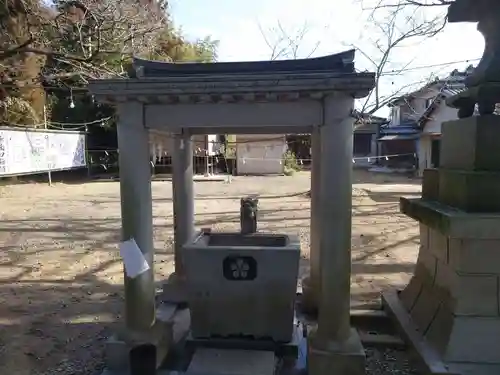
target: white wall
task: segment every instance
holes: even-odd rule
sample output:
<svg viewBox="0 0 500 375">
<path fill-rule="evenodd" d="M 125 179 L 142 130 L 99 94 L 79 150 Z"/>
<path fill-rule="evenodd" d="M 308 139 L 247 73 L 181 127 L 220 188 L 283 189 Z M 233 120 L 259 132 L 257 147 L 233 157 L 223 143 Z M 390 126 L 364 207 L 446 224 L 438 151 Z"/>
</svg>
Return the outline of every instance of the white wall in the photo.
<svg viewBox="0 0 500 375">
<path fill-rule="evenodd" d="M 428 135 L 422 134 L 420 137 L 418 145 L 418 163 L 419 161 L 418 170 L 418 176 L 422 178 L 424 169 L 431 167 L 431 145 L 432 137 Z"/>
<path fill-rule="evenodd" d="M 401 106 L 396 106 L 391 108 L 389 127 L 397 126 L 400 124 L 401 120 Z"/>
<path fill-rule="evenodd" d="M 238 175 L 253 175 L 276 174 L 282 174 L 284 171 L 284 166 L 282 161 L 283 155 L 286 150 L 286 139 L 284 135 L 237 135 L 236 138 L 237 145 L 236 149 L 237 165 L 237 169 Z"/>
<path fill-rule="evenodd" d="M 443 100 L 439 106 L 431 115 L 431 119 L 427 121 L 427 122 L 424 128 L 423 133 L 430 134 L 441 134 L 441 126 L 442 122 L 447 121 L 454 120 L 458 119 L 458 110 L 454 108 L 448 107 Z"/>
</svg>

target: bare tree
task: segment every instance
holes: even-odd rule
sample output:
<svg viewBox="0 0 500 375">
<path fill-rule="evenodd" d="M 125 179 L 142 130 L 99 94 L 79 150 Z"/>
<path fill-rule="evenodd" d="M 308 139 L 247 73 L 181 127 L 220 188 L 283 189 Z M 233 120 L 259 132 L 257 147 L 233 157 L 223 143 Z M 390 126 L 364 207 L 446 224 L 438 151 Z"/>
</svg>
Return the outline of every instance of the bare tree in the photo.
<svg viewBox="0 0 500 375">
<path fill-rule="evenodd" d="M 385 85 L 384 78 L 391 78 L 399 76 L 409 69 L 414 60 L 408 57 L 405 61 L 397 63 L 394 55 L 406 47 L 412 46 L 436 35 L 443 30 L 447 19 L 440 14 L 430 18 L 418 8 L 409 9 L 403 1 L 398 5 L 394 5 L 386 9 L 379 7 L 374 8 L 369 14 L 366 27 L 373 30 L 363 34 L 368 36 L 363 42 L 367 45 L 363 47 L 359 44 L 351 44 L 357 51 L 366 58 L 370 66 L 369 70 L 373 70 L 376 74 L 375 88 L 363 102 L 360 111 L 367 114 L 373 114 L 386 105 L 396 97 L 417 84 L 422 84 L 421 81 L 402 85 L 396 89 L 384 90 L 382 86 L 386 88 L 391 85 Z"/>
<path fill-rule="evenodd" d="M 410 90 L 416 86 L 426 83 L 428 79 L 420 79 L 416 81 L 398 86 L 391 84 L 393 80 L 409 69 L 414 59 L 410 58 L 402 62 L 396 62 L 395 55 L 404 48 L 424 41 L 428 38 L 435 36 L 445 27 L 446 19 L 441 12 L 429 18 L 423 7 L 446 5 L 447 1 L 441 0 L 429 1 L 421 0 L 417 1 L 409 0 L 377 0 L 372 3 L 373 7 L 364 7 L 367 17 L 362 39 L 357 43 L 346 43 L 347 47 L 355 48 L 367 61 L 367 70 L 376 72 L 376 82 L 374 90 L 360 103 L 359 110 L 366 115 L 372 115 L 385 106 L 396 97 Z M 320 40 L 313 46 L 310 53 L 306 54 L 301 51 L 310 26 L 306 23 L 292 32 L 288 32 L 279 21 L 276 27 L 272 28 L 267 32 L 260 27 L 261 34 L 270 51 L 270 59 L 307 57 L 311 56 L 319 48 Z"/>
<path fill-rule="evenodd" d="M 304 42 L 307 35 L 310 31 L 310 26 L 307 21 L 300 26 L 289 31 L 288 32 L 279 19 L 274 26 L 264 30 L 261 24 L 258 25 L 261 34 L 266 44 L 270 51 L 270 60 L 289 59 L 296 59 L 300 57 L 309 57 L 314 54 L 320 45 L 321 41 L 315 42 L 313 46 L 309 48 L 307 52 L 303 52 Z"/>
</svg>

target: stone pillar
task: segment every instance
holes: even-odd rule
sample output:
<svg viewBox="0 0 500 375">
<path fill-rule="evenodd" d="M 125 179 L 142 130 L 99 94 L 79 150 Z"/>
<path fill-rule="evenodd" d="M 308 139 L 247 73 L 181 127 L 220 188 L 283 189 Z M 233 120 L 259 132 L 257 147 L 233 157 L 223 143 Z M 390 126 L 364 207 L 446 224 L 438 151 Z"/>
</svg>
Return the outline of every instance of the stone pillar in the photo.
<svg viewBox="0 0 500 375">
<path fill-rule="evenodd" d="M 321 282 L 320 275 L 320 236 L 321 232 L 320 228 L 321 220 L 320 214 L 321 202 L 320 190 L 321 184 L 321 165 L 321 141 L 320 126 L 315 126 L 312 131 L 311 138 L 312 160 L 311 179 L 310 228 L 310 251 L 309 255 L 310 263 L 310 273 L 303 281 L 302 307 L 305 312 L 312 313 L 317 312 L 318 306 L 318 299 L 320 292 L 320 286 Z"/>
<path fill-rule="evenodd" d="M 310 375 L 343 374 L 365 374 L 365 357 L 363 348 L 357 332 L 350 327 L 351 246 L 352 200 L 352 148 L 354 119 L 350 116 L 354 102 L 352 98 L 344 97 L 336 97 L 332 95 L 324 100 L 324 122 L 321 127 L 321 196 L 320 207 L 321 226 L 320 239 L 321 292 L 319 300 L 318 328 L 309 335 L 308 356 L 308 370 Z"/>
<path fill-rule="evenodd" d="M 175 275 L 177 280 L 182 280 L 185 273 L 182 258 L 182 246 L 194 237 L 194 192 L 193 169 L 193 146 L 192 137 L 185 129 L 182 133 L 174 136 L 174 144 L 172 157 L 173 169 L 173 176 L 172 180 L 173 194 L 174 230 L 175 262 Z"/>
<path fill-rule="evenodd" d="M 416 327 L 419 345 L 427 344 L 427 352 L 435 351 L 433 365 L 439 358 L 451 373 L 468 373 L 481 375 L 500 373 L 500 251 L 500 150 L 497 143 L 500 138 L 500 117 L 491 115 L 466 118 L 443 123 L 440 159 L 441 168 L 424 171 L 422 199 L 401 199 L 401 208 L 404 213 L 420 222 L 420 248 L 415 272 L 410 282 L 397 299 L 384 297 L 388 309 L 404 311 L 406 317 L 396 314 L 396 318 L 406 320 L 410 316 Z"/>
<path fill-rule="evenodd" d="M 134 239 L 141 250 L 149 265 L 150 269 L 133 279 L 125 276 L 125 317 L 127 330 L 134 332 L 141 332 L 149 330 L 155 323 L 154 253 L 153 240 L 151 174 L 148 130 L 144 127 L 143 118 L 143 104 L 135 102 L 129 102 L 118 107 L 119 119 L 117 130 L 119 153 L 120 186 L 122 227 L 122 240 Z"/>
</svg>

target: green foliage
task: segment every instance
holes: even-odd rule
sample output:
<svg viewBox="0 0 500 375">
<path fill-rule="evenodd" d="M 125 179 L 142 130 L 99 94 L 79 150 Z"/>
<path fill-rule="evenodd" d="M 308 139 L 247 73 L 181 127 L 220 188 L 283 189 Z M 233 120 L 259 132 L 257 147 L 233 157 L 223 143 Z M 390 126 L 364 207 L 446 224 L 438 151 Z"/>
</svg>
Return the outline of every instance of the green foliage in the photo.
<svg viewBox="0 0 500 375">
<path fill-rule="evenodd" d="M 30 26 L 35 27 L 40 24 L 33 14 L 38 8 L 38 0 L 3 0 L 4 6 L 0 7 L 0 47 L 0 81 L 0 120 L 21 125 L 32 125 L 41 123 L 43 118 L 43 109 L 45 102 L 44 90 L 40 84 L 36 84 L 37 78 L 40 72 L 40 68 L 44 61 L 44 56 L 28 53 L 20 53 L 15 55 L 1 54 L 4 49 L 9 50 L 10 46 L 21 44 L 30 37 Z M 32 85 L 30 88 L 25 85 Z"/>
<path fill-rule="evenodd" d="M 225 134 L 225 141 L 224 150 L 225 158 L 229 159 L 233 158 L 233 160 L 236 156 L 236 135 Z"/>
<path fill-rule="evenodd" d="M 208 62 L 216 60 L 218 43 L 209 37 L 189 41 L 175 28 L 164 4 L 159 2 L 128 0 L 117 1 L 111 0 L 81 0 L 77 1 L 57 0 L 50 5 L 44 0 L 4 0 L 6 7 L 0 7 L 0 121 L 11 123 L 31 125 L 43 122 L 43 108 L 47 107 L 50 120 L 70 123 L 89 122 L 103 117 L 114 116 L 113 108 L 95 103 L 90 96 L 78 88 L 84 88 L 89 79 L 126 76 L 133 55 L 165 61 L 182 62 Z M 104 124 L 95 124 L 99 127 L 114 127 L 114 120 Z M 71 100 L 76 104 L 74 108 L 68 107 Z M 75 88 L 71 93 L 69 87 Z"/>
<path fill-rule="evenodd" d="M 187 40 L 179 31 L 169 28 L 159 33 L 155 41 L 154 46 L 151 50 L 144 54 L 144 57 L 153 60 L 176 62 L 212 62 L 216 60 L 217 54 L 218 41 L 214 41 L 209 37 L 192 41 Z"/>
<path fill-rule="evenodd" d="M 288 150 L 284 153 L 283 157 L 284 163 L 285 174 L 287 174 L 287 171 L 292 174 L 297 171 L 298 171 L 302 170 L 298 163 L 296 157 L 294 153 Z"/>
</svg>

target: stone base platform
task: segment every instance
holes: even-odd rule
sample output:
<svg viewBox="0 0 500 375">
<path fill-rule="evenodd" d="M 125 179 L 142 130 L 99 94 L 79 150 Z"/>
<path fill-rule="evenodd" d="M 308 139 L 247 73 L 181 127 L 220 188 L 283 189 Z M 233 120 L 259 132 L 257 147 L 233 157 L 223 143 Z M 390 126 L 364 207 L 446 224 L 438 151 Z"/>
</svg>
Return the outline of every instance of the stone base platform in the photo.
<svg viewBox="0 0 500 375">
<path fill-rule="evenodd" d="M 458 375 L 449 371 L 448 367 L 444 364 L 439 355 L 432 347 L 422 335 L 399 299 L 399 292 L 389 291 L 382 294 L 382 303 L 385 310 L 393 319 L 404 339 L 411 345 L 415 352 L 420 366 L 425 374 L 436 375 Z"/>
<path fill-rule="evenodd" d="M 188 335 L 186 342 L 186 347 L 191 348 L 231 349 L 237 348 L 242 350 L 259 351 L 271 351 L 280 357 L 298 358 L 300 342 L 304 339 L 304 334 L 302 324 L 296 324 L 294 328 L 293 338 L 290 342 L 284 343 L 275 342 L 271 340 L 256 340 L 240 338 L 220 338 L 198 339 Z"/>
<path fill-rule="evenodd" d="M 426 368 L 432 374 L 488 375 L 500 373 L 500 289 L 500 213 L 471 213 L 430 200 L 401 198 L 401 211 L 420 222 L 420 247 L 414 274 L 406 288 L 398 293 L 385 293 L 383 300 L 387 312 L 393 317 L 408 341 L 413 345 Z"/>
<path fill-rule="evenodd" d="M 341 343 L 337 342 L 325 342 L 319 337 L 314 330 L 308 336 L 307 369 L 309 375 L 339 374 L 354 375 L 364 375 L 366 358 L 365 352 L 359 336 L 355 329 L 351 329 L 350 336 L 346 341 Z"/>
<path fill-rule="evenodd" d="M 220 349 L 200 348 L 195 351 L 185 375 L 199 375 L 203 374 L 224 375 L 273 375 L 277 366 L 278 359 L 272 351 L 245 350 L 231 349 Z"/>
<path fill-rule="evenodd" d="M 154 375 L 274 375 L 279 367 L 279 361 L 273 352 L 269 351 L 235 350 L 237 349 L 211 349 L 201 348 L 194 353 L 188 368 L 186 371 L 160 370 Z M 105 370 L 101 375 L 130 375 L 126 372 L 116 373 Z"/>
<path fill-rule="evenodd" d="M 421 332 L 421 331 L 412 319 L 411 315 L 408 313 L 400 299 L 400 292 L 389 291 L 382 294 L 382 302 L 387 313 L 392 317 L 403 337 L 411 346 L 415 352 L 420 366 L 423 373 L 431 375 L 493 375 L 500 374 L 500 364 L 489 363 L 457 362 L 445 362 L 440 354 Z M 469 332 L 469 336 L 463 338 L 463 343 L 467 345 L 467 338 L 475 334 Z M 477 338 L 482 332 L 476 332 Z M 496 346 L 491 348 L 495 351 Z"/>
<path fill-rule="evenodd" d="M 165 359 L 172 347 L 185 338 L 189 332 L 190 322 L 189 310 L 185 309 L 178 309 L 176 305 L 168 304 L 160 304 L 157 309 L 156 323 L 150 332 L 139 336 L 130 334 L 124 331 L 109 338 L 105 347 L 105 360 L 107 369 L 104 373 L 114 374 L 129 373 L 129 356 L 132 349 L 143 344 L 153 344 L 156 348 L 157 368 L 159 368 Z"/>
<path fill-rule="evenodd" d="M 174 304 L 181 307 L 188 307 L 188 292 L 185 280 L 180 279 L 174 272 L 165 281 L 162 286 L 162 290 L 158 297 L 160 302 L 170 304 Z"/>
<path fill-rule="evenodd" d="M 298 322 L 294 325 L 293 341 L 286 343 L 276 343 L 269 340 L 255 340 L 240 338 L 225 338 L 195 339 L 189 334 L 190 322 L 188 309 L 178 309 L 173 311 L 163 311 L 163 317 L 169 315 L 172 327 L 169 341 L 168 351 L 161 350 L 158 354 L 158 366 L 157 375 L 269 375 L 285 373 L 299 366 L 305 367 L 305 358 L 297 359 L 304 354 L 306 343 L 303 325 Z M 107 348 L 107 366 L 101 375 L 131 375 L 128 366 L 128 356 L 131 346 L 120 340 L 110 339 Z"/>
</svg>

